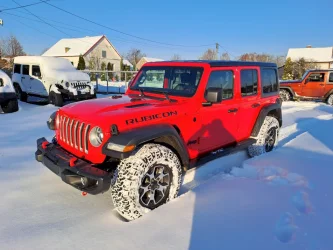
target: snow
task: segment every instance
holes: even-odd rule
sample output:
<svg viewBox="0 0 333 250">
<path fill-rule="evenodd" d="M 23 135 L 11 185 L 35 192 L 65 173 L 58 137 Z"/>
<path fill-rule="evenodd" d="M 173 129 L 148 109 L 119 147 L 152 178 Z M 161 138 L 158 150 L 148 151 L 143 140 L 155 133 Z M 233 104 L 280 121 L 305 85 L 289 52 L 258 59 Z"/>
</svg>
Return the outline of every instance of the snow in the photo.
<svg viewBox="0 0 333 250">
<path fill-rule="evenodd" d="M 333 192 L 332 176 L 333 142 L 332 138 L 333 108 L 322 103 L 304 102 L 283 103 L 283 112 L 284 126 L 281 130 L 279 146 L 272 152 L 249 160 L 244 151 L 213 161 L 197 169 L 191 170 L 184 176 L 180 197 L 134 221 L 126 223 L 118 216 L 113 207 L 109 192 L 102 195 L 81 197 L 80 192 L 65 184 L 49 170 L 34 160 L 37 138 L 45 136 L 49 141 L 54 134 L 47 129 L 45 122 L 56 108 L 50 105 L 40 106 L 20 102 L 20 109 L 18 113 L 0 115 L 0 189 L 2 193 L 2 200 L 0 204 L 0 249 L 169 249 L 268 249 L 273 250 L 318 249 L 333 250 L 333 240 L 331 234 L 333 230 L 332 216 L 333 206 L 332 198 Z"/>
<path fill-rule="evenodd" d="M 126 92 L 128 84 L 128 82 L 121 81 L 117 82 L 109 81 L 101 81 L 99 78 L 98 83 L 98 93 L 119 93 L 123 94 Z M 96 89 L 96 81 L 91 81 L 91 82 L 95 87 Z"/>
<path fill-rule="evenodd" d="M 1 78 L 3 82 L 3 86 L 1 87 L 0 88 L 0 93 L 8 93 L 13 92 L 15 91 L 11 80 L 6 73 L 1 70 L 0 71 L 0 78 Z"/>
</svg>

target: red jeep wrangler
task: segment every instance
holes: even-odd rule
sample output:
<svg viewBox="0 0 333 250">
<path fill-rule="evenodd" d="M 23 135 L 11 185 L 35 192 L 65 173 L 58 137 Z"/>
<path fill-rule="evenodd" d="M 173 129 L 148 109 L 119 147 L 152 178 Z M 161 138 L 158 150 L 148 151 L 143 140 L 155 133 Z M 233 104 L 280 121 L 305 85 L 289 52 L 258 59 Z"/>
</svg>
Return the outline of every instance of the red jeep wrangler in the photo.
<svg viewBox="0 0 333 250">
<path fill-rule="evenodd" d="M 61 177 L 64 182 L 86 193 L 97 194 L 105 192 L 111 188 L 111 195 L 117 211 L 128 220 L 132 220 L 176 197 L 181 184 L 182 174 L 188 169 L 237 150 L 247 148 L 250 156 L 255 156 L 272 150 L 276 143 L 279 129 L 282 125 L 281 104 L 279 97 L 279 86 L 276 65 L 271 63 L 211 61 L 185 61 L 183 62 L 157 62 L 145 64 L 132 81 L 125 95 L 117 95 L 106 98 L 70 104 L 53 113 L 47 122 L 50 129 L 55 130 L 55 136 L 50 143 L 44 137 L 37 140 L 36 160 L 42 163 L 53 172 Z"/>
<path fill-rule="evenodd" d="M 333 105 L 333 69 L 329 70 L 310 70 L 306 72 L 300 80 L 292 80 L 280 81 L 280 96 L 283 101 L 288 101 L 294 99 L 295 97 L 299 97 L 305 99 L 319 99 L 326 102 L 330 105 Z"/>
</svg>

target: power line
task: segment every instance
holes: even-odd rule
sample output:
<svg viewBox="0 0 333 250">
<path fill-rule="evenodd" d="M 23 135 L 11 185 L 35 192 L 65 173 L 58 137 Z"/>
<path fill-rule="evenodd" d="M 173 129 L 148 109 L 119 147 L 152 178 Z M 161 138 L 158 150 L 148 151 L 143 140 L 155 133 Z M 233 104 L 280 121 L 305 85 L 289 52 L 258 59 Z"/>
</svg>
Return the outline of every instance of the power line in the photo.
<svg viewBox="0 0 333 250">
<path fill-rule="evenodd" d="M 23 6 L 20 5 L 19 7 L 14 7 L 0 10 L 0 12 L 11 10 L 13 10 L 27 7 L 35 5 L 41 4 L 42 2 L 37 2 L 29 4 L 25 5 L 21 5 Z M 44 0 L 43 2 L 45 3 L 47 2 L 51 0 Z"/>
<path fill-rule="evenodd" d="M 213 45 L 214 44 L 198 45 L 193 46 L 189 45 L 180 45 L 168 43 L 161 42 L 145 38 L 137 36 L 118 30 L 96 22 L 91 20 L 84 17 L 82 17 L 71 12 L 61 8 L 49 3 L 45 0 L 39 0 L 42 2 L 46 4 L 64 12 L 71 15 L 83 20 L 91 23 L 96 25 L 113 31 L 124 35 L 132 37 L 138 39 L 154 43 L 159 44 L 171 46 L 182 47 L 205 47 Z"/>
</svg>

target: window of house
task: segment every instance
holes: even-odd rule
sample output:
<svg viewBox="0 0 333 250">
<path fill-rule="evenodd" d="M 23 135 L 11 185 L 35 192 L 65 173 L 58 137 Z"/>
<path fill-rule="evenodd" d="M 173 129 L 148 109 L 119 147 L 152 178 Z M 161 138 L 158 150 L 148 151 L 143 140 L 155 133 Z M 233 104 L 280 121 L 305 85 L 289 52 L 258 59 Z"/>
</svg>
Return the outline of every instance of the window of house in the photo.
<svg viewBox="0 0 333 250">
<path fill-rule="evenodd" d="M 333 72 L 331 72 L 329 76 L 329 82 L 332 83 L 333 83 Z"/>
<path fill-rule="evenodd" d="M 261 78 L 262 90 L 263 94 L 267 94 L 271 93 L 279 91 L 278 90 L 278 81 L 277 72 L 275 69 L 263 68 L 261 72 Z"/>
<path fill-rule="evenodd" d="M 241 92 L 242 96 L 249 96 L 257 94 L 258 82 L 258 77 L 257 70 L 241 70 Z"/>
<path fill-rule="evenodd" d="M 308 81 L 313 82 L 324 82 L 325 74 L 326 73 L 313 73 L 308 77 Z"/>
<path fill-rule="evenodd" d="M 14 73 L 20 74 L 21 72 L 21 64 L 15 64 L 14 67 Z"/>
<path fill-rule="evenodd" d="M 41 75 L 40 67 L 37 65 L 33 65 L 32 68 L 32 75 L 36 77 L 40 77 Z"/>
<path fill-rule="evenodd" d="M 23 65 L 22 68 L 22 74 L 25 75 L 29 75 L 29 65 Z"/>
<path fill-rule="evenodd" d="M 212 87 L 216 88 L 220 88 L 222 92 L 222 99 L 224 100 L 233 98 L 234 82 L 234 75 L 232 71 L 213 71 L 210 75 L 208 83 L 206 89 Z"/>
<path fill-rule="evenodd" d="M 102 58 L 106 58 L 106 51 L 103 50 L 102 53 Z"/>
</svg>

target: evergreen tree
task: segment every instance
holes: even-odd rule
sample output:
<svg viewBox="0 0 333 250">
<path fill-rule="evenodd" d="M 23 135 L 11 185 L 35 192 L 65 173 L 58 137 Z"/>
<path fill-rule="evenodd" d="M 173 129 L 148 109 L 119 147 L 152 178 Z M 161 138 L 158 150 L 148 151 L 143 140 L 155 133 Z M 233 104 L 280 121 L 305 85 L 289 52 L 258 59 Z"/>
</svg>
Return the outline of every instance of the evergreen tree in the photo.
<svg viewBox="0 0 333 250">
<path fill-rule="evenodd" d="M 293 68 L 294 66 L 292 61 L 290 57 L 288 57 L 285 63 L 283 76 L 282 77 L 283 80 L 290 80 L 294 78 L 293 72 Z"/>
<path fill-rule="evenodd" d="M 113 64 L 112 64 L 109 62 L 108 61 L 107 67 L 107 71 L 113 71 Z M 108 75 L 109 80 L 112 80 L 113 76 L 113 73 L 109 72 Z"/>
<path fill-rule="evenodd" d="M 106 70 L 106 64 L 107 63 L 103 62 L 101 64 L 101 70 L 104 71 Z M 106 79 L 106 74 L 104 73 L 102 73 L 101 78 L 102 81 L 105 81 Z"/>
<path fill-rule="evenodd" d="M 85 65 L 85 61 L 82 55 L 80 55 L 77 68 L 79 70 L 85 70 L 86 66 Z"/>
</svg>

